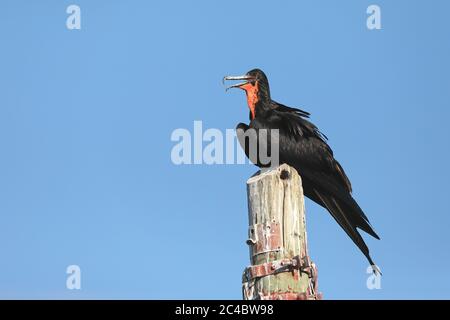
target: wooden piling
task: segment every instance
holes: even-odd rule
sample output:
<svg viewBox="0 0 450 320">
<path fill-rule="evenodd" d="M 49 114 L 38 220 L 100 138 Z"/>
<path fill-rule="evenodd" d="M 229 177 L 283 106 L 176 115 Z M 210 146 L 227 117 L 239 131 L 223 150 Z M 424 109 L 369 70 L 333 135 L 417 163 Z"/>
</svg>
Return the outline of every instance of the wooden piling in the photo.
<svg viewBox="0 0 450 320">
<path fill-rule="evenodd" d="M 249 237 L 248 241 L 251 265 L 245 269 L 243 276 L 243 299 L 248 300 L 272 299 L 279 300 L 297 300 L 304 299 L 313 300 L 322 298 L 317 291 L 317 269 L 308 256 L 304 200 L 301 178 L 295 169 L 284 164 L 277 168 L 251 177 L 247 182 L 249 225 Z"/>
</svg>

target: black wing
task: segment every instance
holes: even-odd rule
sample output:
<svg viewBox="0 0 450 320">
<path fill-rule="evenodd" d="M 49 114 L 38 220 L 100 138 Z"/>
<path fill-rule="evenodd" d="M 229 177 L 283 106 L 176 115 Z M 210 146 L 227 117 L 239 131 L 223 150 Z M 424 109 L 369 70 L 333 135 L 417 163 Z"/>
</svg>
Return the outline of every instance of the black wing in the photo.
<svg viewBox="0 0 450 320">
<path fill-rule="evenodd" d="M 334 159 L 333 152 L 327 143 L 327 137 L 312 123 L 304 118 L 303 114 L 310 114 L 298 109 L 292 108 L 276 103 L 277 107 L 272 114 L 270 122 L 280 129 L 280 134 L 284 139 L 284 141 L 280 141 L 281 147 L 287 146 L 286 154 L 294 154 L 296 159 L 288 159 L 292 161 L 300 159 L 304 166 L 315 168 L 321 172 L 325 172 L 335 179 L 337 184 L 344 188 L 350 193 L 352 192 L 352 187 L 350 182 L 342 167 L 338 161 Z"/>
<path fill-rule="evenodd" d="M 333 217 L 364 254 L 374 269 L 379 272 L 369 254 L 369 249 L 356 229 L 359 228 L 378 239 L 380 238 L 373 229 L 367 217 L 351 195 L 351 184 L 341 165 L 334 158 L 332 150 L 326 142 L 327 138 L 319 131 L 317 127 L 302 116 L 303 111 L 278 104 L 269 117 L 265 120 L 252 121 L 251 125 L 261 128 L 278 128 L 280 132 L 280 163 L 286 163 L 294 167 L 302 177 L 304 190 L 306 196 L 328 210 Z"/>
</svg>

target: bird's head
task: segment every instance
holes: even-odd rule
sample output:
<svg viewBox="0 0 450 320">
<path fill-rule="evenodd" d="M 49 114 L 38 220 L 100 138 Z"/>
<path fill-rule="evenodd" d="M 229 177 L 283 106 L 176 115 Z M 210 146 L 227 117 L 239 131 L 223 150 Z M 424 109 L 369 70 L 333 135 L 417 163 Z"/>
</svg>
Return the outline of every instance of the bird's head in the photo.
<svg viewBox="0 0 450 320">
<path fill-rule="evenodd" d="M 243 90 L 246 92 L 248 105 L 251 113 L 251 119 L 255 118 L 257 110 L 259 106 L 266 106 L 270 101 L 270 93 L 268 80 L 266 76 L 262 70 L 258 69 L 254 69 L 241 76 L 228 76 L 224 77 L 223 81 L 232 80 L 242 80 L 244 81 L 230 86 L 225 89 L 238 88 Z"/>
</svg>

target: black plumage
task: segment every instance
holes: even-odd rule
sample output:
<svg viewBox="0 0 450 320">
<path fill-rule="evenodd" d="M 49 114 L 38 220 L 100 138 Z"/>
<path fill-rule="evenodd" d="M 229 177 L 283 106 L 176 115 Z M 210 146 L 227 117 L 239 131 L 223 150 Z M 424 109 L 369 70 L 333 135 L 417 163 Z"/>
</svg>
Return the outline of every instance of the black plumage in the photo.
<svg viewBox="0 0 450 320">
<path fill-rule="evenodd" d="M 327 209 L 333 217 L 368 259 L 375 272 L 379 271 L 369 254 L 369 250 L 357 229 L 361 229 L 377 239 L 380 238 L 373 229 L 367 217 L 352 196 L 352 186 L 342 167 L 333 155 L 333 151 L 327 143 L 327 137 L 312 123 L 308 119 L 310 114 L 305 111 L 283 105 L 271 99 L 268 79 L 260 69 L 253 69 L 244 76 L 234 77 L 225 77 L 224 80 L 245 80 L 245 82 L 231 86 L 245 90 L 250 111 L 250 121 L 249 125 L 242 123 L 238 124 L 237 129 L 238 138 L 248 157 L 249 155 L 249 140 L 246 132 L 251 127 L 256 133 L 263 129 L 269 130 L 278 129 L 279 135 L 279 164 L 285 163 L 295 168 L 302 177 L 303 187 L 305 196 Z M 251 160 L 260 167 L 270 166 L 260 162 L 259 158 Z M 268 134 L 267 147 L 270 151 L 271 142 Z"/>
</svg>

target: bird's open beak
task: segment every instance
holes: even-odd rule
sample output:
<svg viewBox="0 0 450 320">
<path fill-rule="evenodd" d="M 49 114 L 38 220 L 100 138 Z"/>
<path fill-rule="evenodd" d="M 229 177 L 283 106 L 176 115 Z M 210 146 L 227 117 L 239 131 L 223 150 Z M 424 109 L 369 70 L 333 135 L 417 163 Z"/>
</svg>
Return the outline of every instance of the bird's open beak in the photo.
<svg viewBox="0 0 450 320">
<path fill-rule="evenodd" d="M 242 75 L 244 76 L 227 76 L 223 78 L 223 84 L 225 84 L 225 81 L 230 80 L 244 80 L 246 81 L 242 82 L 226 87 L 226 91 L 227 91 L 232 88 L 239 88 L 247 84 L 251 81 L 257 80 L 256 79 L 256 78 L 252 76 L 246 75 Z"/>
</svg>

